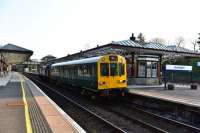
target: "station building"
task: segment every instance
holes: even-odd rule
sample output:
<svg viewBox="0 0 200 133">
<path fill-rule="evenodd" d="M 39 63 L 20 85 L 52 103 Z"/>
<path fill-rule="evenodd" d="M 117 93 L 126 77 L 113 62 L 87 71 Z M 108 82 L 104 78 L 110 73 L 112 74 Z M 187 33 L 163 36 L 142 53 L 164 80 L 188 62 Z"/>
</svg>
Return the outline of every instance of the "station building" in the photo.
<svg viewBox="0 0 200 133">
<path fill-rule="evenodd" d="M 24 63 L 23 62 L 28 60 L 33 53 L 33 51 L 23 48 L 13 44 L 7 44 L 5 45 L 0 47 L 0 72 L 5 71 L 7 71 L 9 67 L 10 70 L 11 68 L 11 66 L 18 64 Z"/>
<path fill-rule="evenodd" d="M 108 54 L 119 54 L 125 57 L 127 61 L 127 68 L 128 84 L 143 85 L 152 85 L 161 84 L 162 78 L 162 61 L 168 59 L 168 58 L 189 57 L 200 57 L 200 53 L 195 52 L 191 50 L 173 45 L 168 46 L 157 43 L 139 43 L 135 38 L 133 34 L 132 35 L 129 39 L 120 41 L 112 41 L 111 43 L 93 48 L 85 51 L 81 51 L 77 53 L 53 60 L 47 63 L 52 63 L 65 61 L 70 60 L 85 58 L 96 56 L 98 56 Z"/>
</svg>

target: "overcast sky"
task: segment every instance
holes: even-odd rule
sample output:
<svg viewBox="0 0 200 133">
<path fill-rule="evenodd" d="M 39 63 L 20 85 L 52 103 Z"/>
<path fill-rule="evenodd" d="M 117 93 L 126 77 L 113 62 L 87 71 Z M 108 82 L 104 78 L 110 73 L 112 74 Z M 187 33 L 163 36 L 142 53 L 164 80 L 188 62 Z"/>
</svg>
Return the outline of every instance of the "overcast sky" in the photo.
<svg viewBox="0 0 200 133">
<path fill-rule="evenodd" d="M 34 51 L 32 58 L 40 58 L 48 54 L 51 54 L 57 57 L 61 57 L 66 55 L 69 53 L 71 54 L 87 47 L 95 47 L 97 44 L 100 45 L 106 44 L 112 41 L 118 41 L 128 39 L 132 33 L 138 34 L 140 31 L 144 34 L 147 40 L 153 38 L 157 37 L 165 39 L 168 43 L 173 43 L 177 37 L 182 36 L 186 39 L 185 47 L 193 49 L 190 41 L 198 37 L 197 33 L 199 33 L 200 21 L 199 17 L 200 15 L 200 4 L 199 0 L 0 0 L 0 45 L 11 43 Z"/>
</svg>

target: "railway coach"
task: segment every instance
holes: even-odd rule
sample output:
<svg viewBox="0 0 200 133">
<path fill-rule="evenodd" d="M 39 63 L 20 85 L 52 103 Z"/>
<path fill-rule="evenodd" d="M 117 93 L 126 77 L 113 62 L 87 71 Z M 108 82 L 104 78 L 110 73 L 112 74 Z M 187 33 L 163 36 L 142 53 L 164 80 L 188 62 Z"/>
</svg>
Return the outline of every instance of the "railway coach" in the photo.
<svg viewBox="0 0 200 133">
<path fill-rule="evenodd" d="M 69 84 L 76 86 L 80 88 L 81 93 L 86 93 L 95 96 L 124 96 L 125 92 L 126 90 L 127 92 L 127 83 L 126 66 L 126 62 L 125 58 L 119 55 L 104 55 L 106 56 L 101 56 L 83 59 L 70 61 L 63 62 L 52 64 L 50 71 L 50 78 L 57 81 L 64 83 Z"/>
</svg>

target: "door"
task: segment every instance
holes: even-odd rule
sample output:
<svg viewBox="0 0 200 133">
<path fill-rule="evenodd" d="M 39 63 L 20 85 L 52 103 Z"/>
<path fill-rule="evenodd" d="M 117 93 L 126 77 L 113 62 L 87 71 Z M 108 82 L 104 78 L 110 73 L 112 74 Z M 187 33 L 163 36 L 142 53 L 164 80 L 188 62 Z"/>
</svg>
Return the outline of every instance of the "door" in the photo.
<svg viewBox="0 0 200 133">
<path fill-rule="evenodd" d="M 119 81 L 118 68 L 118 63 L 113 63 L 115 62 L 111 63 L 110 64 L 109 66 L 110 72 L 109 87 L 110 88 L 117 88 L 118 87 L 118 83 L 117 82 Z"/>
</svg>

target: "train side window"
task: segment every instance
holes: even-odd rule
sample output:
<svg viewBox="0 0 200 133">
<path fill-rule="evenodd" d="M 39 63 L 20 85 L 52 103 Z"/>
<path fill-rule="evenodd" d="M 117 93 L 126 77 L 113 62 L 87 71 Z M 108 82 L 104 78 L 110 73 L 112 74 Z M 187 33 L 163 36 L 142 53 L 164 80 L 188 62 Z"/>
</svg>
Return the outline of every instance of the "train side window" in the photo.
<svg viewBox="0 0 200 133">
<path fill-rule="evenodd" d="M 101 76 L 109 76 L 109 67 L 108 63 L 101 63 L 100 66 L 100 70 Z"/>
<path fill-rule="evenodd" d="M 79 65 L 78 68 L 78 76 L 80 79 L 83 75 L 83 73 L 82 69 L 83 69 L 81 65 Z"/>
<path fill-rule="evenodd" d="M 118 74 L 118 70 L 117 63 L 110 63 L 110 76 L 117 76 Z"/>
<path fill-rule="evenodd" d="M 125 64 L 119 63 L 119 74 L 120 76 L 125 74 L 125 70 L 124 65 Z"/>
</svg>

